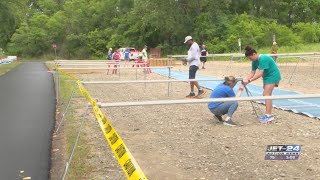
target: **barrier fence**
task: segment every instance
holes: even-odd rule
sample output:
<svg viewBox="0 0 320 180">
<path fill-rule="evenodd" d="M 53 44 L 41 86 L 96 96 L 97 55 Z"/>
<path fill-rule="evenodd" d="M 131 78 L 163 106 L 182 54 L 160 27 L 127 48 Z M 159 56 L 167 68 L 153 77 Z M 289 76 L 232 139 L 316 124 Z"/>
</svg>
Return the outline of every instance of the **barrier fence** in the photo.
<svg viewBox="0 0 320 180">
<path fill-rule="evenodd" d="M 300 58 L 305 59 L 320 56 L 320 52 L 312 52 L 308 53 L 288 53 L 270 54 L 266 54 L 272 57 L 285 58 Z M 245 55 L 243 54 L 236 53 L 234 54 L 210 54 L 207 56 L 203 56 L 201 57 L 214 58 L 222 57 L 226 58 L 230 58 L 228 67 L 227 65 L 225 69 L 229 69 L 231 65 L 231 62 L 233 62 L 235 58 L 240 58 L 241 62 Z M 167 57 L 170 59 L 184 59 L 188 56 L 186 55 L 168 55 Z M 181 60 L 180 63 L 174 65 L 180 65 L 180 71 L 181 71 L 183 64 Z"/>
<path fill-rule="evenodd" d="M 179 82 L 193 82 L 197 81 L 201 82 L 212 81 L 223 81 L 223 79 L 195 79 L 177 80 L 172 80 L 169 74 L 169 79 L 167 80 L 148 80 L 124 81 L 83 81 L 80 83 L 85 84 L 131 84 L 144 83 L 146 89 L 146 84 L 153 83 L 168 83 L 167 90 L 167 95 L 170 96 L 170 83 Z M 237 78 L 238 81 L 240 81 L 244 78 Z"/>
<path fill-rule="evenodd" d="M 138 77 L 138 71 L 139 69 L 143 70 L 144 76 L 145 81 L 146 79 L 146 75 L 153 69 L 167 69 L 169 74 L 169 79 L 171 75 L 171 70 L 173 67 L 174 66 L 156 67 L 147 67 L 143 66 L 145 67 L 120 67 L 102 68 L 59 68 L 59 69 L 64 71 L 64 72 L 69 74 L 70 73 L 76 74 L 77 73 L 93 73 L 98 72 L 100 73 L 109 72 L 109 70 L 113 70 L 113 73 L 116 72 L 115 74 L 118 74 L 119 78 L 121 78 L 121 75 L 120 70 L 135 70 L 136 78 L 137 81 Z"/>
<path fill-rule="evenodd" d="M 90 82 L 82 82 L 76 77 L 65 72 L 64 70 L 75 69 L 73 68 L 60 68 L 56 65 L 56 73 L 55 73 L 58 89 L 59 87 L 59 74 L 65 75 L 76 81 L 76 86 L 79 90 L 89 103 L 88 107 L 90 106 L 93 110 L 95 117 L 98 122 L 101 129 L 106 139 L 123 171 L 128 179 L 138 179 L 140 180 L 147 179 L 145 175 L 136 161 L 123 141 L 110 122 L 100 108 L 114 107 L 137 106 L 164 105 L 201 103 L 218 102 L 243 101 L 269 100 L 294 99 L 320 98 L 320 94 L 293 95 L 275 96 L 266 96 L 244 97 L 230 98 L 208 99 L 179 100 L 146 101 L 142 102 L 127 102 L 105 103 L 98 103 L 93 99 L 89 93 L 82 84 L 110 84 L 133 83 L 161 83 L 165 82 L 170 83 L 176 82 L 191 81 L 196 81 L 194 80 L 162 80 L 140 81 L 127 81 L 119 82 L 121 81 L 112 82 L 108 81 Z M 69 161 L 66 165 L 66 173 L 70 163 Z M 137 68 L 140 69 L 145 69 L 150 67 Z M 110 69 L 118 69 L 120 68 L 108 68 Z M 202 81 L 215 81 L 213 80 L 207 80 Z M 106 70 L 107 68 L 99 68 Z M 70 155 L 70 162 L 72 158 Z M 130 69 L 128 68 L 121 68 L 124 69 Z M 85 69 L 84 67 L 79 69 Z"/>
<path fill-rule="evenodd" d="M 105 115 L 98 106 L 97 103 L 91 96 L 81 83 L 80 80 L 73 76 L 68 74 L 62 70 L 56 67 L 56 72 L 55 76 L 59 76 L 59 73 L 67 76 L 76 81 L 77 86 L 82 95 L 83 95 L 90 104 L 94 112 L 95 117 L 98 122 L 103 133 L 112 151 L 116 158 L 124 173 L 129 180 L 145 180 L 147 179 L 145 175 L 125 144 L 122 139 L 117 132 Z M 71 154 L 66 165 L 62 180 L 66 177 L 70 163 L 72 159 L 72 156 L 75 150 L 76 145 L 78 141 L 83 123 L 83 120 L 79 128 L 78 135 Z M 59 77 L 55 78 L 60 82 Z M 72 95 L 69 100 L 69 102 L 72 98 Z M 58 84 L 60 83 L 56 82 Z"/>
<path fill-rule="evenodd" d="M 287 56 L 292 56 L 290 57 L 295 56 L 319 56 L 320 54 L 320 52 L 311 52 L 309 53 L 286 53 L 272 54 L 268 54 L 266 55 L 273 56 L 280 56 L 278 57 Z M 238 54 L 210 54 L 207 56 L 205 57 L 212 57 L 210 58 L 219 57 L 245 57 L 245 55 L 243 54 L 236 53 Z M 186 55 L 168 55 L 169 58 L 185 58 L 188 56 Z"/>
<path fill-rule="evenodd" d="M 225 98 L 220 98 L 212 99 L 214 98 L 205 99 L 201 99 L 181 100 L 166 100 L 154 101 L 134 102 L 126 102 L 106 103 L 99 103 L 99 107 L 103 108 L 112 107 L 117 107 L 136 106 L 157 105 L 165 105 L 186 104 L 204 103 L 219 102 L 223 102 L 244 101 L 250 101 L 267 100 L 271 100 L 292 99 L 303 99 L 316 98 L 320 98 L 320 94 L 307 94 L 303 95 L 292 95 L 272 96 L 255 96 L 245 97 Z"/>
</svg>

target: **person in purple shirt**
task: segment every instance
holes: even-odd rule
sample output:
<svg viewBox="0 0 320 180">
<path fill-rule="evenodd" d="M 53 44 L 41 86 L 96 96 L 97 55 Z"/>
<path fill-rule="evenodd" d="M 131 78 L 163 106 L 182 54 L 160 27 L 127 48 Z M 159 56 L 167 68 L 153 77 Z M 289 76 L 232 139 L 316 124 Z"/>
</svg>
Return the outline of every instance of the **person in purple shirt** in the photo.
<svg viewBox="0 0 320 180">
<path fill-rule="evenodd" d="M 238 102 L 234 101 L 232 102 L 213 102 L 208 104 L 208 107 L 210 111 L 214 114 L 217 119 L 225 125 L 230 126 L 236 126 L 236 122 L 235 124 L 231 119 L 238 106 Z M 236 97 L 240 97 L 243 91 L 243 85 L 241 85 L 237 94 L 237 96 L 233 90 L 234 87 L 237 83 L 238 82 L 235 77 L 231 76 L 227 76 L 229 77 L 225 77 L 225 79 L 223 83 L 218 85 L 212 92 L 210 96 L 210 98 L 226 98 L 231 97 L 229 98 Z M 227 115 L 225 119 L 223 121 L 222 115 L 226 115 L 225 114 Z"/>
</svg>

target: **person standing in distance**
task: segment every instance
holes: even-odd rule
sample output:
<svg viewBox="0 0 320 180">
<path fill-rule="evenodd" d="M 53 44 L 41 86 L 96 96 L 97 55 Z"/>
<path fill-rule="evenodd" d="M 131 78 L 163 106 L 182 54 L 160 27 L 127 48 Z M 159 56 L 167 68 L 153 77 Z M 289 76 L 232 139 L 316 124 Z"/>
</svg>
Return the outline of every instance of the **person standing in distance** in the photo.
<svg viewBox="0 0 320 180">
<path fill-rule="evenodd" d="M 145 45 L 142 51 L 142 60 L 146 63 L 148 60 L 147 50 L 147 46 Z"/>
<path fill-rule="evenodd" d="M 121 55 L 119 50 L 116 50 L 113 55 L 114 60 L 119 61 L 121 60 Z M 116 63 L 114 66 L 113 73 L 111 74 L 117 74 L 117 70 L 118 66 Z"/>
<path fill-rule="evenodd" d="M 193 40 L 191 36 L 186 36 L 185 39 L 184 43 L 190 46 L 186 60 L 188 62 L 189 66 L 189 79 L 195 79 L 196 73 L 199 68 L 200 64 L 200 50 L 199 45 L 195 42 Z M 191 90 L 189 95 L 186 96 L 187 98 L 202 97 L 205 95 L 205 91 L 200 87 L 198 82 L 196 81 L 190 81 L 190 86 Z M 196 86 L 198 90 L 198 94 L 196 97 L 194 90 L 194 86 Z"/>
<path fill-rule="evenodd" d="M 277 88 L 281 79 L 281 75 L 278 67 L 274 60 L 270 57 L 270 56 L 262 54 L 258 54 L 256 50 L 249 46 L 245 46 L 246 53 L 245 51 L 245 56 L 252 61 L 252 66 L 251 70 L 246 79 L 243 80 L 243 85 L 245 85 L 262 77 L 263 79 L 263 96 L 271 96 L 275 86 Z M 274 120 L 274 116 L 272 114 L 272 100 L 265 100 L 266 109 L 265 114 L 265 115 L 258 119 L 262 123 L 266 123 L 270 121 Z"/>
<path fill-rule="evenodd" d="M 112 60 L 112 54 L 113 56 L 112 48 L 109 48 L 107 55 L 107 59 L 110 60 Z"/>
<path fill-rule="evenodd" d="M 129 64 L 130 60 L 130 49 L 128 48 L 126 48 L 124 52 L 125 65 Z"/>
<path fill-rule="evenodd" d="M 202 63 L 202 69 L 205 69 L 205 64 L 207 60 L 208 52 L 205 45 L 203 43 L 201 50 L 201 55 L 200 60 Z"/>
<path fill-rule="evenodd" d="M 274 54 L 278 54 L 278 47 L 276 42 L 274 41 L 272 46 L 271 49 L 271 53 Z M 278 56 L 274 56 L 276 55 L 272 56 L 272 58 L 273 58 L 276 63 L 277 61 Z"/>
</svg>

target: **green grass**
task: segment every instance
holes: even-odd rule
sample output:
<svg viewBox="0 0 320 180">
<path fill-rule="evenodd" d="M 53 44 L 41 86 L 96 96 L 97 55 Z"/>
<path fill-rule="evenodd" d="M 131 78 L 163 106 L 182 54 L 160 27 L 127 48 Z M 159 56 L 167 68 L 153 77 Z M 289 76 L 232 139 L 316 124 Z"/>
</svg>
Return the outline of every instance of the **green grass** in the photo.
<svg viewBox="0 0 320 180">
<path fill-rule="evenodd" d="M 48 54 L 47 54 L 37 57 L 27 56 L 23 56 L 21 59 L 22 62 L 42 62 L 51 61 L 55 60 L 55 55 L 51 53 Z"/>
<path fill-rule="evenodd" d="M 20 62 L 13 62 L 9 64 L 0 64 L 0 76 L 3 75 L 8 72 L 12 69 L 16 67 L 19 63 Z"/>
<path fill-rule="evenodd" d="M 67 179 L 82 179 L 92 170 L 91 166 L 85 163 L 84 161 L 87 157 L 89 153 L 89 148 L 88 142 L 86 138 L 85 139 L 86 135 L 82 129 L 78 143 L 76 147 L 74 155 L 71 162 L 67 176 Z M 82 108 L 84 112 L 84 107 L 78 104 L 73 100 L 70 105 L 65 117 L 64 125 L 64 136 L 66 139 L 66 145 L 67 149 L 65 153 L 64 151 L 66 157 L 69 158 L 77 135 L 79 126 L 82 119 L 82 113 L 81 117 L 75 112 Z M 61 114 L 62 114 L 66 106 L 74 86 L 74 83 L 70 81 L 68 77 L 64 75 L 60 75 L 60 90 L 58 107 Z M 79 90 L 77 89 L 74 94 L 74 98 L 81 97 Z M 49 68 L 53 68 L 50 65 Z M 65 167 L 60 167 L 63 168 Z"/>
<path fill-rule="evenodd" d="M 67 179 L 81 179 L 87 174 L 91 171 L 92 168 L 87 164 L 83 161 L 87 158 L 89 154 L 89 147 L 88 142 L 86 138 L 83 138 L 87 135 L 82 130 L 78 143 L 76 147 L 74 155 L 71 162 L 67 176 Z M 76 107 L 71 107 L 65 120 L 66 120 L 65 131 L 65 135 L 67 138 L 67 155 L 68 159 L 71 152 L 78 132 L 79 124 L 82 120 L 82 117 L 75 116 L 73 112 L 75 112 Z"/>
<path fill-rule="evenodd" d="M 294 46 L 283 46 L 279 45 L 279 53 L 295 53 L 312 52 L 320 52 L 320 43 L 315 43 L 311 44 L 301 44 Z M 259 53 L 270 53 L 271 49 L 271 44 L 270 47 L 266 47 L 258 49 Z"/>
</svg>

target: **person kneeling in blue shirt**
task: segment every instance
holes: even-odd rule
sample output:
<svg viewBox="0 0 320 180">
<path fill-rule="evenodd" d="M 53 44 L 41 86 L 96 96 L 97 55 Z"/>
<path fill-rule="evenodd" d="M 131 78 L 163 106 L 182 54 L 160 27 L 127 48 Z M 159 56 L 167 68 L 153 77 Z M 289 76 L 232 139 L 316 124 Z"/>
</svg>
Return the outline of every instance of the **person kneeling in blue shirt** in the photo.
<svg viewBox="0 0 320 180">
<path fill-rule="evenodd" d="M 213 102 L 208 104 L 208 107 L 210 111 L 214 114 L 217 119 L 225 125 L 232 126 L 236 126 L 236 122 L 235 124 L 231 119 L 238 106 L 238 102 L 236 101 L 232 101 L 234 102 Z M 223 83 L 218 85 L 212 92 L 210 96 L 210 98 L 221 98 L 236 97 L 240 97 L 243 91 L 243 85 L 241 85 L 237 94 L 237 96 L 233 90 L 234 87 L 237 83 L 238 82 L 236 78 L 232 76 L 228 76 L 227 78 L 226 76 Z M 227 114 L 227 115 L 224 121 L 221 116 L 224 115 Z"/>
</svg>

